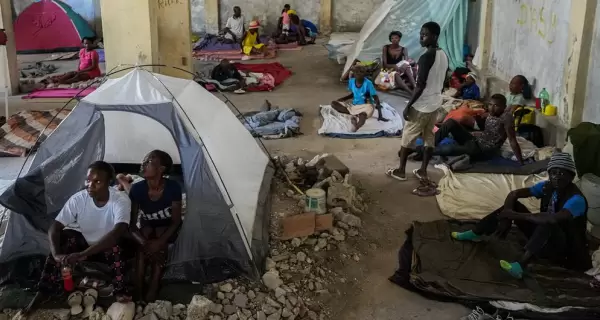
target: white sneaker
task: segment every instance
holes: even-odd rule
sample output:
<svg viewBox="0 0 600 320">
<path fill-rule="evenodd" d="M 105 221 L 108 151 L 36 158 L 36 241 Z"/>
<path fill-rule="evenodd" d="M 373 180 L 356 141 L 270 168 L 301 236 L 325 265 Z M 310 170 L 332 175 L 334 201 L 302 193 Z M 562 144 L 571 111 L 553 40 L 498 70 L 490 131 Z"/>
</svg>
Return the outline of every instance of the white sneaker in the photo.
<svg viewBox="0 0 600 320">
<path fill-rule="evenodd" d="M 479 307 L 476 307 L 470 314 L 459 319 L 462 320 L 498 320 L 493 318 L 495 317 L 485 313 L 484 310 Z"/>
</svg>

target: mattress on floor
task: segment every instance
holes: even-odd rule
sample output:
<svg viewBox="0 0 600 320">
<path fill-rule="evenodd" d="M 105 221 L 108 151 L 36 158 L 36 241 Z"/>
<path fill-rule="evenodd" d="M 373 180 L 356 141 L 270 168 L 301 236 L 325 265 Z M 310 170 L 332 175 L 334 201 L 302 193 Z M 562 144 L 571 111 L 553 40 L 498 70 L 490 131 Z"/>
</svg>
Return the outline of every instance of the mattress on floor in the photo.
<svg viewBox="0 0 600 320">
<path fill-rule="evenodd" d="M 478 243 L 454 241 L 450 236 L 451 231 L 465 231 L 473 228 L 476 223 L 444 220 L 429 222 L 414 222 L 412 236 L 413 252 L 412 269 L 410 273 L 410 283 L 420 291 L 442 297 L 474 302 L 507 301 L 527 303 L 542 307 L 555 308 L 567 306 L 596 310 L 600 308 L 600 293 L 589 286 L 592 277 L 585 274 L 550 265 L 546 262 L 539 260 L 532 262 L 523 280 L 515 279 L 499 267 L 499 260 L 515 261 L 523 254 L 524 237 L 515 227 L 505 240 L 495 240 Z"/>
<path fill-rule="evenodd" d="M 440 192 L 436 197 L 439 206 L 442 213 L 447 216 L 458 220 L 480 219 L 503 205 L 507 195 L 510 191 L 531 186 L 540 181 L 547 179 L 547 175 L 543 174 L 527 175 L 472 173 L 458 173 L 450 171 L 446 166 L 435 166 L 444 171 L 444 175 L 441 179 L 438 184 Z M 532 212 L 539 212 L 539 200 L 531 198 L 519 200 Z"/>
</svg>

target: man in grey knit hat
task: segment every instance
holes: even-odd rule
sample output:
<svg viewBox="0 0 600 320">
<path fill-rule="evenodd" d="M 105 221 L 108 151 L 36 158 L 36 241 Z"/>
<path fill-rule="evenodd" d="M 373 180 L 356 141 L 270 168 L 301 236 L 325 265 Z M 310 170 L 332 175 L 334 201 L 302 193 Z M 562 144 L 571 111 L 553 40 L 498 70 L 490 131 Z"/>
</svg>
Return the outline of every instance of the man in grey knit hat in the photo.
<svg viewBox="0 0 600 320">
<path fill-rule="evenodd" d="M 510 192 L 503 206 L 481 220 L 474 229 L 464 232 L 453 232 L 451 237 L 463 241 L 478 241 L 483 240 L 483 236 L 493 235 L 501 238 L 506 236 L 513 223 L 523 232 L 528 239 L 524 253 L 520 260 L 512 262 L 501 260 L 500 267 L 516 278 L 521 278 L 527 264 L 534 258 L 545 258 L 560 266 L 579 271 L 585 271 L 592 267 L 586 237 L 586 230 L 588 203 L 579 189 L 573 182 L 577 174 L 575 164 L 570 154 L 559 152 L 552 155 L 548 165 L 549 180 L 540 182 L 529 188 L 518 189 Z M 541 199 L 540 212 L 532 214 L 517 200 L 532 197 Z"/>
</svg>

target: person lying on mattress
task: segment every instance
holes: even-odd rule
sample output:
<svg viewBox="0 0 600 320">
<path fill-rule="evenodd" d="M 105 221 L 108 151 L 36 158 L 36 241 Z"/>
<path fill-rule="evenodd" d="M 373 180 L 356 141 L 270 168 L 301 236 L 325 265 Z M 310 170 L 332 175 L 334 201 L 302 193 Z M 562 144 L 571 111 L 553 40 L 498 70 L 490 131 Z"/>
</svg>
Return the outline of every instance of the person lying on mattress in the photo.
<svg viewBox="0 0 600 320">
<path fill-rule="evenodd" d="M 244 34 L 244 30 L 245 20 L 243 15 L 239 6 L 233 6 L 234 15 L 230 17 L 227 20 L 225 28 L 219 33 L 224 39 L 225 42 L 234 43 L 240 43 Z"/>
<path fill-rule="evenodd" d="M 125 268 L 123 242 L 128 232 L 131 214 L 131 202 L 125 193 L 110 187 L 110 183 L 115 177 L 114 169 L 111 165 L 103 161 L 96 161 L 88 167 L 87 176 L 85 180 L 85 189 L 74 194 L 68 199 L 50 227 L 48 232 L 50 253 L 47 258 L 43 268 L 41 278 L 38 285 L 39 291 L 27 307 L 23 310 L 22 314 L 27 315 L 40 302 L 45 298 L 63 293 L 64 289 L 73 290 L 65 287 L 62 275 L 67 267 L 72 272 L 74 265 L 85 260 L 90 260 L 106 263 L 111 266 L 112 276 L 113 293 L 119 302 L 130 300 L 125 281 Z"/>
<path fill-rule="evenodd" d="M 586 233 L 588 203 L 583 194 L 573 181 L 576 176 L 576 166 L 570 154 L 559 152 L 552 155 L 548 165 L 549 180 L 540 182 L 529 188 L 518 189 L 509 193 L 503 206 L 481 220 L 474 229 L 464 232 L 452 232 L 451 235 L 454 239 L 462 241 L 478 241 L 483 240 L 483 236 L 494 236 L 502 238 L 507 235 L 513 223 L 528 239 L 523 256 L 517 261 L 500 260 L 500 267 L 516 278 L 522 278 L 527 265 L 534 259 L 546 259 L 559 266 L 582 272 L 592 268 L 587 242 Z M 541 199 L 540 213 L 530 213 L 525 206 L 517 200 L 533 197 Z"/>
<path fill-rule="evenodd" d="M 454 96 L 456 98 L 467 100 L 477 100 L 481 99 L 480 89 L 476 82 L 477 78 L 474 73 L 470 72 L 467 75 L 463 84 L 459 88 Z"/>
<path fill-rule="evenodd" d="M 145 179 L 133 184 L 129 193 L 131 201 L 131 218 L 130 229 L 133 236 L 141 249 L 137 256 L 137 262 L 135 284 L 137 299 L 142 299 L 147 302 L 153 302 L 157 296 L 164 268 L 167 262 L 167 246 L 175 241 L 182 221 L 182 190 L 177 182 L 166 177 L 173 164 L 172 159 L 168 153 L 160 150 L 154 150 L 145 157 L 142 163 L 142 174 Z M 151 265 L 150 283 L 146 286 L 145 282 L 147 262 Z M 140 228 L 137 226 L 138 213 Z"/>
<path fill-rule="evenodd" d="M 378 114 L 378 121 L 389 121 L 382 116 L 382 107 L 375 88 L 372 82 L 365 78 L 366 74 L 366 68 L 362 66 L 354 66 L 354 77 L 349 80 L 348 89 L 351 93 L 331 103 L 332 108 L 341 113 L 353 115 L 352 116 L 353 131 L 356 131 L 364 125 L 367 119 L 371 117 L 377 108 Z M 346 101 L 352 98 L 352 103 Z"/>
<path fill-rule="evenodd" d="M 521 150 L 517 140 L 514 125 L 514 118 L 510 110 L 506 105 L 506 98 L 500 94 L 494 94 L 491 98 L 489 105 L 490 106 L 489 113 L 485 120 L 484 131 L 470 131 L 458 121 L 454 119 L 448 119 L 441 124 L 435 134 L 435 144 L 437 146 L 432 154 L 442 156 L 459 156 L 465 154 L 470 156 L 472 160 L 483 160 L 488 159 L 498 154 L 504 142 L 508 139 L 511 147 L 520 164 L 524 164 Z M 455 143 L 452 144 L 440 145 L 441 141 L 451 136 Z M 414 159 L 422 157 L 418 155 Z"/>
<path fill-rule="evenodd" d="M 228 59 L 224 59 L 211 71 L 211 79 L 218 81 L 222 85 L 228 87 L 230 91 L 241 89 L 245 86 L 245 82 L 244 78 L 233 64 L 232 65 Z"/>
<path fill-rule="evenodd" d="M 101 76 L 101 71 L 99 65 L 99 56 L 95 49 L 94 43 L 95 39 L 90 37 L 83 37 L 82 42 L 83 47 L 79 53 L 79 65 L 77 71 L 69 72 L 60 76 L 51 78 L 51 82 L 62 84 L 72 84 L 78 82 L 90 80 Z"/>
<path fill-rule="evenodd" d="M 382 56 L 382 68 L 396 71 L 395 78 L 395 83 L 397 88 L 407 91 L 412 95 L 414 88 L 416 88 L 416 82 L 415 75 L 407 49 L 399 44 L 402 38 L 402 33 L 398 31 L 392 31 L 389 35 L 390 44 L 384 45 Z"/>
<path fill-rule="evenodd" d="M 260 42 L 260 38 L 258 28 L 259 30 L 260 25 L 258 21 L 255 20 L 250 22 L 248 29 L 245 34 L 242 41 L 242 50 L 244 54 L 248 56 L 258 54 L 264 54 L 267 48 L 264 44 Z"/>
</svg>

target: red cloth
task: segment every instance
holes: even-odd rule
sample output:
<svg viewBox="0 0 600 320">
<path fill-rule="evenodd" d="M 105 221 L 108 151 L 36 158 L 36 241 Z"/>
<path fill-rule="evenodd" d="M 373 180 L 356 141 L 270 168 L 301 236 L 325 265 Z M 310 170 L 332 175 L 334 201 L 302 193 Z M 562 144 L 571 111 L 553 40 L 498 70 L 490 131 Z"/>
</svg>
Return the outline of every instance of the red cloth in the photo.
<svg viewBox="0 0 600 320">
<path fill-rule="evenodd" d="M 284 67 L 279 63 L 276 62 L 272 63 L 248 64 L 238 63 L 234 64 L 237 69 L 244 72 L 265 73 L 271 74 L 274 78 L 275 82 L 275 87 L 279 85 L 292 75 L 292 72 Z M 260 85 L 247 88 L 247 91 L 271 91 L 273 88 L 267 85 Z"/>
</svg>

